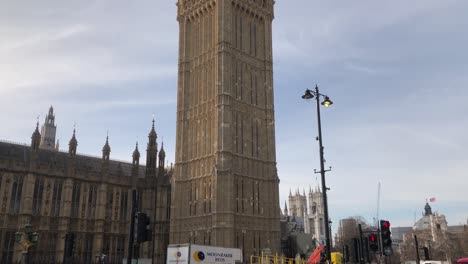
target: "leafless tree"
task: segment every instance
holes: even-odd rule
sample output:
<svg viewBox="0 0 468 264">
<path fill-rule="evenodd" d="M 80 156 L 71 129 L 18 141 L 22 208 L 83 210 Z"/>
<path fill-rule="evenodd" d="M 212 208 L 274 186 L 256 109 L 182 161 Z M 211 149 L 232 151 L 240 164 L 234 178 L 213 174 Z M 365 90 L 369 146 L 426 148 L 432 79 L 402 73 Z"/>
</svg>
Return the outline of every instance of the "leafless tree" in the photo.
<svg viewBox="0 0 468 264">
<path fill-rule="evenodd" d="M 403 243 L 400 245 L 401 257 L 402 262 L 416 259 L 416 248 L 415 246 L 414 235 L 417 236 L 419 247 L 428 247 L 430 258 L 433 260 L 442 260 L 452 262 L 456 261 L 457 258 L 466 257 L 468 254 L 468 232 L 464 232 L 463 234 L 453 234 L 437 229 L 434 233 L 429 229 L 425 230 L 415 230 L 404 235 Z M 425 259 L 421 250 L 421 259 Z"/>
</svg>

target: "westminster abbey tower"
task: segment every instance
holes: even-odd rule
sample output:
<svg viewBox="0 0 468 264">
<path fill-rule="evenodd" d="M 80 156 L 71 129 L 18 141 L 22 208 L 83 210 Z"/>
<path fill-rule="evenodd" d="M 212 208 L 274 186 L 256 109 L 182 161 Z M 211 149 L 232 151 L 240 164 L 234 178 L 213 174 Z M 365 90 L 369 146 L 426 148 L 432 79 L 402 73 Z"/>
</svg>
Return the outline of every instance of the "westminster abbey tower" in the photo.
<svg viewBox="0 0 468 264">
<path fill-rule="evenodd" d="M 276 169 L 272 56 L 272 40 L 273 0 L 179 0 L 177 17 L 179 24 L 179 60 L 177 114 L 176 163 L 174 172 L 170 238 L 170 243 L 190 243 L 242 248 L 246 257 L 268 247 L 273 252 L 279 252 L 280 229 L 279 224 L 279 180 Z"/>
</svg>

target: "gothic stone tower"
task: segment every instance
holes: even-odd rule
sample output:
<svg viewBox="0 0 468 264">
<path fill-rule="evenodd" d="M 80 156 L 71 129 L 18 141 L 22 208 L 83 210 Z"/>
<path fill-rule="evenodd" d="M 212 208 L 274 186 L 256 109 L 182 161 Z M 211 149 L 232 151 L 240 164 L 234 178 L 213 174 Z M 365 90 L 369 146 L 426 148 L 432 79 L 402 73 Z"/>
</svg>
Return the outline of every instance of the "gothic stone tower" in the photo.
<svg viewBox="0 0 468 264">
<path fill-rule="evenodd" d="M 171 243 L 191 243 L 243 248 L 245 257 L 258 252 L 260 248 L 270 248 L 273 253 L 279 251 L 280 237 L 279 219 L 280 215 L 278 187 L 279 181 L 276 168 L 272 58 L 272 40 L 273 0 L 179 0 L 177 17 L 180 29 L 177 116 L 176 161 L 173 190 L 170 238 Z"/>
<path fill-rule="evenodd" d="M 55 117 L 52 106 L 50 106 L 49 111 L 45 119 L 44 125 L 42 126 L 41 135 L 40 148 L 43 149 L 54 150 L 55 148 L 56 127 L 55 122 Z"/>
</svg>

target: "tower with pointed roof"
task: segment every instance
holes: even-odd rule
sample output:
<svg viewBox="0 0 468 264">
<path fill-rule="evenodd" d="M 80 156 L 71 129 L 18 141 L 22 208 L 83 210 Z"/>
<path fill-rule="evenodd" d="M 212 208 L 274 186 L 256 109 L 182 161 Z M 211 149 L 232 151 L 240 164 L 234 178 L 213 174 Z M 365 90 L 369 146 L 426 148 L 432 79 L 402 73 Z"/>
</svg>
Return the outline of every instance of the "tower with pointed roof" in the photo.
<svg viewBox="0 0 468 264">
<path fill-rule="evenodd" d="M 312 237 L 321 243 L 324 243 L 325 239 L 325 228 L 324 207 L 322 195 L 320 188 L 317 183 L 315 189 L 309 188 L 308 199 L 309 210 L 307 216 L 305 227 L 305 232 L 312 234 Z"/>
<path fill-rule="evenodd" d="M 69 142 L 69 155 L 73 157 L 76 156 L 77 146 L 78 145 L 77 140 L 75 135 L 76 131 L 77 130 L 73 129 L 73 133 L 72 137 Z"/>
<path fill-rule="evenodd" d="M 193 243 L 242 248 L 246 257 L 263 248 L 270 248 L 272 252 L 279 252 L 280 234 L 279 180 L 276 167 L 273 83 L 272 40 L 273 0 L 237 0 L 233 1 L 219 0 L 177 0 L 177 19 L 179 23 L 179 57 L 176 140 L 176 162 L 174 176 L 172 213 L 170 242 L 175 243 Z"/>
<path fill-rule="evenodd" d="M 135 150 L 133 151 L 132 158 L 132 186 L 137 186 L 137 181 L 139 173 L 139 165 L 140 153 L 138 149 L 138 142 L 136 142 Z"/>
<path fill-rule="evenodd" d="M 162 141 L 161 143 L 161 148 L 159 152 L 158 170 L 158 176 L 162 177 L 165 173 L 165 157 L 166 157 L 164 148 L 163 143 Z"/>
<path fill-rule="evenodd" d="M 148 135 L 147 151 L 146 170 L 146 175 L 149 176 L 156 176 L 156 171 L 157 151 L 158 151 L 157 146 L 157 134 L 155 128 L 155 121 L 154 116 L 152 122 L 152 127 Z"/>
<path fill-rule="evenodd" d="M 325 226 L 324 213 L 323 211 L 324 207 L 322 198 L 322 194 L 318 185 L 314 188 L 309 186 L 309 191 L 306 196 L 305 189 L 303 189 L 302 195 L 298 187 L 297 187 L 293 196 L 291 189 L 288 197 L 289 209 L 290 210 L 286 211 L 285 209 L 285 214 L 288 212 L 290 216 L 294 217 L 294 219 L 299 220 L 299 218 L 303 220 L 304 232 L 312 235 L 314 239 L 323 244 L 325 240 Z"/>
<path fill-rule="evenodd" d="M 110 149 L 109 140 L 108 142 L 109 137 L 107 136 L 106 135 L 106 140 L 105 144 L 102 149 L 102 159 L 105 161 L 109 161 L 110 157 L 111 147 Z"/>
<path fill-rule="evenodd" d="M 48 113 L 46 116 L 44 124 L 42 127 L 41 132 L 41 137 L 40 148 L 43 149 L 51 150 L 55 150 L 56 127 L 55 122 L 55 117 L 52 106 L 50 106 Z"/>
<path fill-rule="evenodd" d="M 289 204 L 290 213 L 292 216 L 299 217 L 305 219 L 307 212 L 307 198 L 305 194 L 305 193 L 301 195 L 299 189 L 296 189 L 295 195 L 290 195 L 288 200 Z"/>
<path fill-rule="evenodd" d="M 132 164 L 135 166 L 139 166 L 140 153 L 138 149 L 138 143 L 137 141 L 135 148 L 135 149 L 132 155 Z"/>
<path fill-rule="evenodd" d="M 38 128 L 39 126 L 39 122 L 37 122 L 36 125 L 36 127 L 31 137 L 31 149 L 32 151 L 36 151 L 40 148 L 41 136 L 41 135 Z"/>
</svg>

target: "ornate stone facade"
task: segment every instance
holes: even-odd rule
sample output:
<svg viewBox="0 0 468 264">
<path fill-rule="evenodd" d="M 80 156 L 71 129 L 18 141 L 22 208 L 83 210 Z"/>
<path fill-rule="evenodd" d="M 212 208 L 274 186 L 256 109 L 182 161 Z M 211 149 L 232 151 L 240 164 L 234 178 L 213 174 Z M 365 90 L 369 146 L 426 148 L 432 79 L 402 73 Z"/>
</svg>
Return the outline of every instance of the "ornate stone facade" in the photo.
<svg viewBox="0 0 468 264">
<path fill-rule="evenodd" d="M 272 40 L 273 0 L 179 0 L 177 19 L 179 23 L 179 58 L 176 157 L 173 186 L 173 196 L 170 243 L 192 243 L 242 248 L 245 256 L 258 253 L 260 249 L 269 248 L 274 252 L 279 252 L 280 236 L 279 219 L 280 215 L 278 186 L 279 182 L 276 166 L 272 58 Z"/>
<path fill-rule="evenodd" d="M 440 236 L 447 232 L 448 228 L 448 224 L 445 215 L 442 215 L 436 212 L 433 214 L 432 209 L 427 200 L 424 208 L 424 212 L 421 218 L 414 223 L 413 230 L 424 230 L 428 231 L 431 235 L 432 240 L 434 241 L 438 240 Z"/>
<path fill-rule="evenodd" d="M 31 257 L 31 263 L 61 263 L 63 259 L 65 233 L 70 232 L 76 233 L 73 263 L 94 263 L 96 255 L 107 255 L 106 263 L 122 263 L 122 258 L 126 256 L 131 207 L 131 190 L 136 189 L 138 194 L 138 209 L 150 215 L 154 241 L 141 244 L 140 251 L 140 258 L 154 258 L 157 263 L 164 263 L 169 238 L 170 196 L 170 179 L 173 169 L 166 169 L 164 165 L 165 154 L 162 146 L 159 155 L 159 167 L 156 166 L 157 156 L 156 133 L 153 125 L 150 133 L 147 151 L 147 166 L 140 166 L 138 144 L 133 153 L 133 163 L 115 161 L 110 159 L 110 147 L 108 139 L 103 148 L 102 159 L 76 154 L 78 142 L 74 132 L 69 144 L 69 152 L 58 151 L 53 148 L 40 148 L 42 138 L 37 126 L 32 137 L 31 146 L 4 142 L 0 142 L 0 264 L 17 263 L 21 257 L 21 248 L 14 240 L 14 233 L 22 228 L 27 223 L 31 223 L 33 227 L 40 235 L 39 242 Z"/>
<path fill-rule="evenodd" d="M 323 200 L 322 193 L 319 187 L 317 187 L 313 190 L 311 187 L 309 190 L 308 197 L 307 197 L 304 189 L 302 196 L 298 189 L 293 196 L 291 190 L 288 199 L 289 207 L 289 211 L 285 204 L 285 209 L 284 213 L 287 217 L 289 212 L 289 216 L 296 218 L 296 222 L 303 223 L 304 233 L 311 234 L 313 239 L 320 244 L 324 245 L 325 241 L 325 233 L 324 210 Z"/>
<path fill-rule="evenodd" d="M 47 115 L 45 119 L 45 121 L 42 127 L 41 132 L 40 148 L 43 149 L 53 150 L 57 148 L 58 150 L 58 142 L 56 145 L 55 139 L 56 133 L 55 116 L 53 112 L 53 107 L 51 106 Z"/>
</svg>

